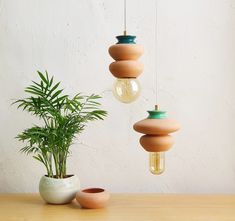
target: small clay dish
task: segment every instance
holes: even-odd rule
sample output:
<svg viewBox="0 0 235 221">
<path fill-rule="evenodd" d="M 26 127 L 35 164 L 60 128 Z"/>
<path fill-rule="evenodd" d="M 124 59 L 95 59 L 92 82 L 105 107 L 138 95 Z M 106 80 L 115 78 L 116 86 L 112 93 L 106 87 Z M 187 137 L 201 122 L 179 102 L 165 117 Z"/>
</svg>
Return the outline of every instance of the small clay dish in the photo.
<svg viewBox="0 0 235 221">
<path fill-rule="evenodd" d="M 110 196 L 110 194 L 105 190 L 101 188 L 87 188 L 89 189 L 84 189 L 79 191 L 76 195 L 76 199 L 79 204 L 80 204 L 82 208 L 92 209 L 96 209 L 106 207 L 108 203 Z"/>
</svg>

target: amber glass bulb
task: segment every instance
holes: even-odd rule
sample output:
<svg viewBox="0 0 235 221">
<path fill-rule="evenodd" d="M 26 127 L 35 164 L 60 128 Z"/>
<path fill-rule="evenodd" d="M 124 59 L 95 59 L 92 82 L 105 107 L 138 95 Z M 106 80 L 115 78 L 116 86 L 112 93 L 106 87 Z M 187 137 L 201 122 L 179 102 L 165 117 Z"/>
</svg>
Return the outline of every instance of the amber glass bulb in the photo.
<svg viewBox="0 0 235 221">
<path fill-rule="evenodd" d="M 113 89 L 113 93 L 116 99 L 124 103 L 130 103 L 134 101 L 139 97 L 141 88 L 140 89 L 140 85 L 137 79 L 135 78 L 117 78 L 116 82 L 114 84 Z"/>
<path fill-rule="evenodd" d="M 156 175 L 158 175 L 164 172 L 165 168 L 165 159 L 164 152 L 151 152 L 149 158 L 149 168 L 150 172 Z"/>
</svg>

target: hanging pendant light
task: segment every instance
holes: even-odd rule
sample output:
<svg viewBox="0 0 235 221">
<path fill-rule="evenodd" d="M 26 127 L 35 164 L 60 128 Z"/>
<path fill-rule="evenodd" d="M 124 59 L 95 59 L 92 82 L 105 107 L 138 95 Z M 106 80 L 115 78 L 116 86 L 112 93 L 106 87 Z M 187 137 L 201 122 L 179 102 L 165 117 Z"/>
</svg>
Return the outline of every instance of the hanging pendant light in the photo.
<svg viewBox="0 0 235 221">
<path fill-rule="evenodd" d="M 134 101 L 139 97 L 141 88 L 137 78 L 143 71 L 143 65 L 138 59 L 143 53 L 143 47 L 135 43 L 136 36 L 127 35 L 126 26 L 126 0 L 124 0 L 124 34 L 116 37 L 118 41 L 115 45 L 112 45 L 109 49 L 109 54 L 115 61 L 110 64 L 109 69 L 113 76 L 117 78 L 114 84 L 113 89 L 113 93 L 116 99 L 124 103 L 130 103 Z"/>
<path fill-rule="evenodd" d="M 140 143 L 146 151 L 150 152 L 149 161 L 149 168 L 152 173 L 157 175 L 163 173 L 165 168 L 165 158 L 164 153 L 170 149 L 174 143 L 172 136 L 168 134 L 176 131 L 180 128 L 179 124 L 174 120 L 167 118 L 165 111 L 160 111 L 156 105 L 156 110 L 148 111 L 149 114 L 148 118 L 135 123 L 133 127 L 135 131 L 145 134 L 140 139 Z"/>
<path fill-rule="evenodd" d="M 173 137 L 169 134 L 179 130 L 180 126 L 175 120 L 168 119 L 165 111 L 160 111 L 158 105 L 155 105 L 155 110 L 148 111 L 149 115 L 147 118 L 136 123 L 133 125 L 134 130 L 143 134 L 144 134 L 140 139 L 140 143 L 143 148 L 150 153 L 149 158 L 149 169 L 152 174 L 158 175 L 164 172 L 165 168 L 165 152 L 171 148 L 174 143 Z M 157 4 L 156 6 L 156 25 L 155 38 L 156 52 L 155 56 L 156 58 L 157 46 Z M 156 77 L 156 104 L 157 102 L 157 64 L 155 61 Z"/>
</svg>

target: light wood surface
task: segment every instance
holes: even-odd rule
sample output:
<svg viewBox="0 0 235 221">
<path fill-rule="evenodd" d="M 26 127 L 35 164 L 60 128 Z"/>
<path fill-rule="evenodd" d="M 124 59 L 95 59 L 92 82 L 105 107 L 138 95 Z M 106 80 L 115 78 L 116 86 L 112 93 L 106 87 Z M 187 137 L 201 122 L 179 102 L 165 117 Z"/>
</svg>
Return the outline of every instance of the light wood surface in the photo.
<svg viewBox="0 0 235 221">
<path fill-rule="evenodd" d="M 235 221 L 235 195 L 177 195 L 143 194 L 111 194 L 111 198 L 109 206 L 104 209 L 88 210 L 90 209 L 81 209 L 76 202 L 66 205 L 51 205 L 45 204 L 37 194 L 0 194 L 0 221 L 66 221 L 92 221 L 94 220 L 105 221 L 168 221 L 172 220 L 177 221 Z"/>
</svg>

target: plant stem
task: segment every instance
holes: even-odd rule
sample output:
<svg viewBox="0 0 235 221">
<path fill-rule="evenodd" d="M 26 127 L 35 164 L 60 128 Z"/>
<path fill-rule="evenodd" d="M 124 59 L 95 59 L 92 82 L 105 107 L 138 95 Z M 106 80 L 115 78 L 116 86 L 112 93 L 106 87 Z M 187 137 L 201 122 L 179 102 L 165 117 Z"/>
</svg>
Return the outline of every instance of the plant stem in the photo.
<svg viewBox="0 0 235 221">
<path fill-rule="evenodd" d="M 62 172 L 64 178 L 66 175 L 66 166 L 67 156 L 67 152 L 64 154 L 62 166 Z"/>
<path fill-rule="evenodd" d="M 59 172 L 58 163 L 57 156 L 56 155 L 58 154 L 53 154 L 54 163 L 55 167 L 56 174 L 56 178 L 59 178 Z"/>
<path fill-rule="evenodd" d="M 52 155 L 50 152 L 49 156 L 50 154 L 49 159 L 49 165 L 50 173 L 50 177 L 53 177 L 53 173 L 52 162 Z"/>
</svg>

